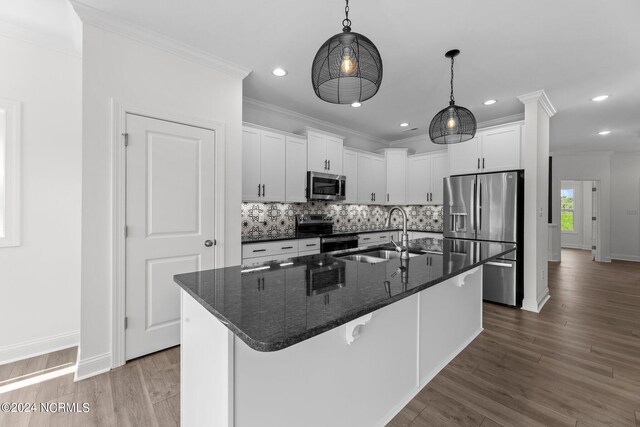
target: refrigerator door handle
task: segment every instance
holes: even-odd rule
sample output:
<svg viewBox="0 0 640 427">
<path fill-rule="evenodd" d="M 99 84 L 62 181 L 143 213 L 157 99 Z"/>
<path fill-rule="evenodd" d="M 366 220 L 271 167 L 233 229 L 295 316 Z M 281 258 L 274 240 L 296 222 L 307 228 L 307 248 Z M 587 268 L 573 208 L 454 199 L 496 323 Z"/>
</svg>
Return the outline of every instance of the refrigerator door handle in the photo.
<svg viewBox="0 0 640 427">
<path fill-rule="evenodd" d="M 478 231 L 482 230 L 482 211 L 483 207 L 482 190 L 482 178 L 479 178 L 478 181 Z"/>
</svg>

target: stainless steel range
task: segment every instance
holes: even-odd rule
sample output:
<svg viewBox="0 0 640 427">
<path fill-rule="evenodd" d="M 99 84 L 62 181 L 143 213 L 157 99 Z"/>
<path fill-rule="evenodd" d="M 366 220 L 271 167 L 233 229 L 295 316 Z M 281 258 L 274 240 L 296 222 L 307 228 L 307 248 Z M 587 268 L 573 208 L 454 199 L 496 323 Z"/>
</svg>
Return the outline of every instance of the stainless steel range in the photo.
<svg viewBox="0 0 640 427">
<path fill-rule="evenodd" d="M 358 237 L 356 233 L 334 233 L 332 217 L 328 215 L 318 214 L 301 214 L 296 216 L 296 230 L 299 237 L 307 235 L 312 236 L 319 236 L 321 240 L 321 253 L 354 248 L 358 248 Z"/>
</svg>

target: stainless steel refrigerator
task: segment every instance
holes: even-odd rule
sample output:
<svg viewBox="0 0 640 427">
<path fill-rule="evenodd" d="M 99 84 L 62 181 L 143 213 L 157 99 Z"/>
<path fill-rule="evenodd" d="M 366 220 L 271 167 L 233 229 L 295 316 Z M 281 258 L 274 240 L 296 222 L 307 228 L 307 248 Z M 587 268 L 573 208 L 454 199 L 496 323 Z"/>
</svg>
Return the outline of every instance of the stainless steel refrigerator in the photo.
<svg viewBox="0 0 640 427">
<path fill-rule="evenodd" d="M 444 200 L 443 213 L 445 238 L 451 238 L 516 243 L 517 249 L 501 258 L 485 264 L 483 268 L 483 299 L 490 301 L 515 306 L 521 306 L 523 297 L 523 266 L 524 170 L 455 176 L 444 179 Z"/>
</svg>

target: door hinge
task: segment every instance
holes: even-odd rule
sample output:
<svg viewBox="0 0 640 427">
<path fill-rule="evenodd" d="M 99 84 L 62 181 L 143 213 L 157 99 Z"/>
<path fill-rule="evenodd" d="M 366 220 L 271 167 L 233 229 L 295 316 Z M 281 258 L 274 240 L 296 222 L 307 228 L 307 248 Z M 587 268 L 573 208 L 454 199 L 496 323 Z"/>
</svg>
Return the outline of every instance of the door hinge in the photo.
<svg viewBox="0 0 640 427">
<path fill-rule="evenodd" d="M 128 147 L 129 143 L 128 136 L 129 138 L 129 134 L 127 133 L 123 133 L 122 135 L 124 138 L 124 146 L 127 147 Z"/>
<path fill-rule="evenodd" d="M 127 329 L 128 327 L 128 317 L 125 317 L 124 320 L 124 329 Z"/>
<path fill-rule="evenodd" d="M 596 250 L 596 245 L 592 245 L 592 250 Z"/>
<path fill-rule="evenodd" d="M 128 236 L 128 227 L 126 224 L 124 227 L 124 237 L 127 238 Z"/>
<path fill-rule="evenodd" d="M 593 221 L 597 220 L 597 217 L 593 216 L 592 219 Z"/>
<path fill-rule="evenodd" d="M 597 188 L 596 187 L 592 187 L 592 192 L 596 192 L 597 190 Z"/>
</svg>

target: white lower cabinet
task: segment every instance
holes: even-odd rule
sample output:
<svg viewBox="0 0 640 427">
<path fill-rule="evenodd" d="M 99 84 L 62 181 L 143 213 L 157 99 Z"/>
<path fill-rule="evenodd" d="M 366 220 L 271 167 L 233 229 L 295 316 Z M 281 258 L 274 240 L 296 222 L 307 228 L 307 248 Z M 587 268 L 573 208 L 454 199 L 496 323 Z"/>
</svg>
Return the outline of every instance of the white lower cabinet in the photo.
<svg viewBox="0 0 640 427">
<path fill-rule="evenodd" d="M 282 240 L 271 242 L 246 243 L 242 245 L 242 261 L 243 265 L 247 265 L 272 261 L 276 261 L 298 256 L 316 254 L 320 252 L 320 238 L 309 238 L 307 239 L 300 239 Z"/>
<path fill-rule="evenodd" d="M 363 247 L 374 246 L 389 243 L 391 239 L 392 232 L 388 231 L 382 232 L 373 232 L 358 234 L 359 241 L 358 246 Z M 394 239 L 397 239 L 397 232 L 395 236 L 394 234 Z"/>
<path fill-rule="evenodd" d="M 410 231 L 409 234 L 409 238 L 410 240 L 414 239 L 427 238 L 441 239 L 443 238 L 443 234 L 442 233 L 432 232 L 428 232 Z"/>
</svg>

